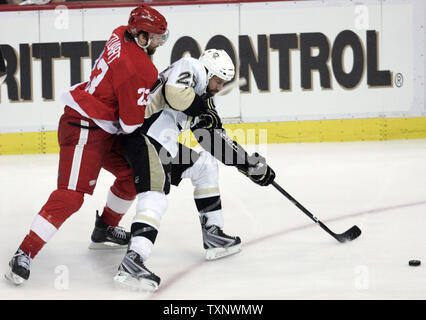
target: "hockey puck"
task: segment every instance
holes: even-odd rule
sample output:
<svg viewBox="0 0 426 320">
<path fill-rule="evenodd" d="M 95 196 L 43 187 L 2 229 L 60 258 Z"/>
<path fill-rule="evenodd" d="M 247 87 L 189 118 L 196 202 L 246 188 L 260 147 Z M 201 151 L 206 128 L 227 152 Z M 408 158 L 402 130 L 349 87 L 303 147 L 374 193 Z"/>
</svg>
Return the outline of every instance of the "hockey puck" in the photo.
<svg viewBox="0 0 426 320">
<path fill-rule="evenodd" d="M 419 260 L 410 260 L 409 262 L 409 266 L 419 266 L 421 265 L 421 261 Z"/>
</svg>

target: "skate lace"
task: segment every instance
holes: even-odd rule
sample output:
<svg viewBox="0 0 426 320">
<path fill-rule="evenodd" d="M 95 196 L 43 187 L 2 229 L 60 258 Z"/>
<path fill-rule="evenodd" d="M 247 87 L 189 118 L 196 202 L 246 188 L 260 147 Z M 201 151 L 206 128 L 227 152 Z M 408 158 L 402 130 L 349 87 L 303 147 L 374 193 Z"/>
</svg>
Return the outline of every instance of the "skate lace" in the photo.
<svg viewBox="0 0 426 320">
<path fill-rule="evenodd" d="M 216 233 L 218 236 L 225 237 L 232 239 L 236 239 L 236 237 L 232 236 L 229 235 L 223 232 L 220 228 L 216 226 L 212 226 L 212 228 L 208 231 L 213 234 Z"/>
<path fill-rule="evenodd" d="M 15 257 L 18 265 L 23 267 L 26 269 L 30 269 L 31 261 L 31 260 L 24 252 L 20 251 L 13 256 Z"/>
<path fill-rule="evenodd" d="M 116 238 L 125 239 L 126 239 L 126 234 L 125 230 L 121 227 L 110 227 L 111 232 Z"/>
<path fill-rule="evenodd" d="M 158 277 L 156 274 L 149 269 L 148 269 L 144 263 L 144 262 L 141 258 L 137 253 L 133 251 L 129 251 L 127 254 L 128 257 L 135 263 L 139 264 L 139 266 L 143 267 L 144 270 L 149 273 L 157 277 Z"/>
<path fill-rule="evenodd" d="M 152 275 L 157 276 L 157 275 L 146 267 L 146 266 L 142 261 L 142 265 L 145 269 L 147 271 L 152 274 Z"/>
<path fill-rule="evenodd" d="M 225 233 L 219 228 L 218 230 L 218 234 L 221 236 L 233 239 L 237 239 L 236 238 L 235 236 L 231 236 Z"/>
</svg>

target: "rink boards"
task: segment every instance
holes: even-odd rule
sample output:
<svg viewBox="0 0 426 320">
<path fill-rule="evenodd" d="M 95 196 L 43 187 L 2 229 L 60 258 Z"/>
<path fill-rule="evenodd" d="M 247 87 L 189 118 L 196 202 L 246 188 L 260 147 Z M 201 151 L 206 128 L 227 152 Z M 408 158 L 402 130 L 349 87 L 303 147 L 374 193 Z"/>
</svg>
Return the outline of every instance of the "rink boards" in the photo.
<svg viewBox="0 0 426 320">
<path fill-rule="evenodd" d="M 197 58 L 203 49 L 215 47 L 225 49 L 234 60 L 239 76 L 247 78 L 247 84 L 217 99 L 219 114 L 226 119 L 226 128 L 242 143 L 265 143 L 371 140 L 426 138 L 425 73 L 425 26 L 426 8 L 425 1 L 371 0 L 358 3 L 326 0 L 314 1 L 229 2 L 212 4 L 152 3 L 169 21 L 170 37 L 168 42 L 157 51 L 154 62 L 160 71 L 187 53 Z M 58 120 L 64 109 L 59 97 L 70 85 L 86 80 L 89 76 L 92 64 L 99 54 L 112 29 L 127 22 L 128 15 L 133 6 L 123 2 L 110 4 L 103 8 L 96 8 L 92 5 L 43 6 L 16 11 L 11 7 L 5 11 L 0 11 L 0 27 L 3 31 L 13 26 L 14 32 L 2 35 L 0 42 L 9 70 L 7 82 L 0 87 L 0 154 L 41 153 L 54 153 L 58 151 L 56 132 Z"/>
</svg>

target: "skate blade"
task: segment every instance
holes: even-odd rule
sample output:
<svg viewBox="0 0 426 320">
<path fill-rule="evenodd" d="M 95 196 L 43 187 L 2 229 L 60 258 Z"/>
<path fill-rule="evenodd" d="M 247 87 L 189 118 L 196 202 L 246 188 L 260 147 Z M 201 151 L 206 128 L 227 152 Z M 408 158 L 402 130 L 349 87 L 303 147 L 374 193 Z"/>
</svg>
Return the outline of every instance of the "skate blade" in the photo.
<svg viewBox="0 0 426 320">
<path fill-rule="evenodd" d="M 112 250 L 123 249 L 127 249 L 128 247 L 128 245 L 120 245 L 109 242 L 98 243 L 92 242 L 91 242 L 88 248 L 92 250 Z"/>
<path fill-rule="evenodd" d="M 116 275 L 115 275 L 113 279 L 115 282 L 117 284 L 124 287 L 130 288 L 134 290 L 141 291 L 153 292 L 157 290 L 158 288 L 158 284 L 154 281 L 147 279 L 143 279 L 145 278 L 138 279 L 133 277 L 128 273 L 124 271 L 118 271 Z"/>
<path fill-rule="evenodd" d="M 14 273 L 13 273 L 11 269 L 9 269 L 5 274 L 5 279 L 6 279 L 11 282 L 15 285 L 18 286 L 22 284 L 25 280 L 25 279 L 19 276 Z"/>
<path fill-rule="evenodd" d="M 234 246 L 226 248 L 215 248 L 207 249 L 206 252 L 206 257 L 205 255 L 206 260 L 214 260 L 222 258 L 238 253 L 242 250 L 241 244 L 239 244 Z"/>
</svg>

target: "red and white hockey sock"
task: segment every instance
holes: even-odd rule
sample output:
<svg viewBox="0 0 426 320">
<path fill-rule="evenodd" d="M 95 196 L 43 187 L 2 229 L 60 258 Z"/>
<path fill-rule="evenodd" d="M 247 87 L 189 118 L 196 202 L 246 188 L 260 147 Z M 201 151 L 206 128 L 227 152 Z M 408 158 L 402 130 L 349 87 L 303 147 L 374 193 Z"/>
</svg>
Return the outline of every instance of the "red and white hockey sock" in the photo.
<svg viewBox="0 0 426 320">
<path fill-rule="evenodd" d="M 84 194 L 79 192 L 62 189 L 53 191 L 48 200 L 39 213 L 34 219 L 29 232 L 20 246 L 23 252 L 32 258 L 34 258 L 42 248 L 54 235 L 65 220 L 75 212 L 79 210 L 84 200 Z"/>
<path fill-rule="evenodd" d="M 42 248 L 45 244 L 46 242 L 37 235 L 34 231 L 30 230 L 29 234 L 27 235 L 26 236 L 20 246 L 20 249 L 27 255 L 31 258 L 34 258 L 37 254 Z"/>
<path fill-rule="evenodd" d="M 101 216 L 104 222 L 110 226 L 116 227 L 119 223 L 124 215 L 128 210 L 131 206 L 133 202 L 133 199 L 126 199 L 119 197 L 113 193 L 110 188 L 108 193 L 106 206 L 104 208 L 103 212 Z"/>
</svg>

